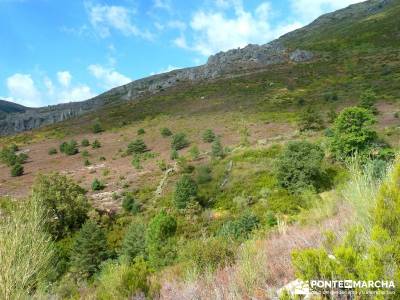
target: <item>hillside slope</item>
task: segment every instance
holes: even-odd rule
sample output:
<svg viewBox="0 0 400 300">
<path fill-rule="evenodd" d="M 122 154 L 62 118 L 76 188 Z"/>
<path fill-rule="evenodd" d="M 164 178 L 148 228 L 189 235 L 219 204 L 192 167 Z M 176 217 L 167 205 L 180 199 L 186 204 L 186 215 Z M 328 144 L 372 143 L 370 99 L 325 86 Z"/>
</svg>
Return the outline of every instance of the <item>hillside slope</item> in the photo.
<svg viewBox="0 0 400 300">
<path fill-rule="evenodd" d="M 363 3 L 353 5 L 339 11 L 322 16 L 309 25 L 262 46 L 250 45 L 242 49 L 236 49 L 219 53 L 209 58 L 206 64 L 198 67 L 183 69 L 138 80 L 123 86 L 115 88 L 87 101 L 57 105 L 44 108 L 33 109 L 28 112 L 9 115 L 0 123 L 0 135 L 6 135 L 28 130 L 55 123 L 95 111 L 103 106 L 133 100 L 144 100 L 150 96 L 177 86 L 196 83 L 257 72 L 261 69 L 270 69 L 275 65 L 290 65 L 294 63 L 308 62 L 313 59 L 321 59 L 321 55 L 347 49 L 357 49 L 361 51 L 363 47 L 382 49 L 397 47 L 399 43 L 399 25 L 397 21 L 399 14 L 399 2 L 395 0 L 371 0 Z"/>
</svg>

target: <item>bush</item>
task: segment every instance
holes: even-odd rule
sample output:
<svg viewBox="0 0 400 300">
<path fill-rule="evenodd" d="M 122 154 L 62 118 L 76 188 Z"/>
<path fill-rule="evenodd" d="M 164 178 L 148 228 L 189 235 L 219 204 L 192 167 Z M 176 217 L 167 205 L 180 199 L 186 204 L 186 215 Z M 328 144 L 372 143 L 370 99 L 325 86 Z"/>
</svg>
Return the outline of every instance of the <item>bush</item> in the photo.
<svg viewBox="0 0 400 300">
<path fill-rule="evenodd" d="M 215 158 L 223 158 L 224 156 L 224 150 L 221 143 L 219 139 L 217 137 L 212 144 L 212 156 Z"/>
<path fill-rule="evenodd" d="M 92 190 L 95 191 L 103 190 L 105 187 L 105 186 L 101 181 L 96 178 L 95 178 L 92 183 Z"/>
<path fill-rule="evenodd" d="M 208 129 L 203 133 L 202 137 L 203 141 L 208 143 L 212 143 L 216 138 L 216 136 L 212 129 Z"/>
<path fill-rule="evenodd" d="M 289 142 L 284 149 L 277 162 L 277 179 L 279 184 L 283 187 L 293 192 L 312 187 L 318 187 L 318 181 L 321 175 L 321 167 L 324 156 L 323 150 L 317 145 L 304 141 L 297 141 L 295 142 Z"/>
<path fill-rule="evenodd" d="M 310 107 L 301 113 L 299 123 L 300 129 L 301 131 L 312 130 L 313 130 L 317 131 L 322 129 L 323 127 L 323 122 L 322 117 L 312 108 Z"/>
<path fill-rule="evenodd" d="M 29 199 L 16 206 L 10 211 L 8 215 L 3 215 L 0 219 L 0 239 L 1 243 L 0 250 L 0 299 L 31 299 L 36 289 L 40 286 L 47 284 L 46 280 L 51 272 L 54 249 L 51 241 L 51 237 L 45 232 L 45 226 L 44 222 L 46 213 L 43 209 L 42 205 L 33 199 Z"/>
<path fill-rule="evenodd" d="M 260 222 L 257 216 L 250 212 L 245 212 L 241 217 L 236 220 L 225 223 L 221 228 L 219 232 L 220 236 L 232 237 L 239 240 L 248 239 L 253 230 L 257 228 Z"/>
<path fill-rule="evenodd" d="M 79 152 L 78 147 L 78 145 L 76 141 L 74 140 L 72 140 L 68 142 L 63 142 L 60 146 L 59 148 L 61 153 L 63 153 L 67 155 L 74 155 L 78 153 Z"/>
<path fill-rule="evenodd" d="M 171 160 L 175 160 L 179 158 L 179 154 L 177 150 L 176 149 L 172 149 L 170 156 Z"/>
<path fill-rule="evenodd" d="M 209 182 L 212 180 L 211 171 L 210 167 L 206 166 L 202 165 L 204 166 L 199 166 L 197 169 L 197 176 L 196 180 L 198 184 L 204 184 Z"/>
<path fill-rule="evenodd" d="M 173 136 L 171 144 L 171 148 L 174 150 L 180 150 L 188 146 L 189 145 L 189 141 L 187 139 L 185 134 L 183 133 L 178 133 Z"/>
<path fill-rule="evenodd" d="M 191 156 L 191 157 L 193 160 L 197 160 L 199 158 L 200 154 L 199 147 L 198 149 L 197 145 L 195 145 L 191 147 L 189 152 Z"/>
<path fill-rule="evenodd" d="M 163 138 L 164 137 L 168 137 L 172 135 L 172 134 L 171 130 L 165 127 L 161 129 L 160 132 Z"/>
<path fill-rule="evenodd" d="M 174 197 L 175 206 L 179 209 L 184 209 L 188 203 L 192 200 L 196 199 L 198 191 L 198 188 L 196 182 L 188 175 L 183 175 L 180 179 L 176 184 L 175 190 Z"/>
<path fill-rule="evenodd" d="M 154 266 L 160 267 L 172 262 L 176 255 L 176 251 L 174 245 L 173 240 L 171 240 L 175 233 L 177 228 L 177 223 L 175 219 L 164 211 L 162 211 L 153 217 L 149 224 L 147 228 L 146 235 L 146 245 L 148 253 L 149 259 Z"/>
<path fill-rule="evenodd" d="M 97 139 L 95 140 L 94 140 L 92 144 L 92 148 L 95 149 L 101 148 L 101 144 Z"/>
<path fill-rule="evenodd" d="M 103 231 L 95 222 L 88 220 L 82 227 L 77 234 L 73 242 L 71 260 L 71 270 L 83 278 L 89 278 L 98 271 L 102 262 L 108 258 L 107 240 Z"/>
<path fill-rule="evenodd" d="M 32 190 L 32 198 L 36 199 L 46 209 L 46 222 L 47 230 L 52 234 L 55 239 L 59 239 L 64 237 L 79 229 L 86 219 L 89 206 L 89 204 L 85 195 L 86 191 L 70 179 L 65 176 L 54 173 L 49 175 L 39 175 L 35 181 Z"/>
<path fill-rule="evenodd" d="M 90 144 L 89 140 L 85 138 L 85 140 L 84 138 L 81 142 L 81 146 L 84 147 L 88 147 Z"/>
<path fill-rule="evenodd" d="M 99 133 L 103 132 L 104 131 L 102 126 L 99 120 L 97 120 L 93 123 L 92 128 L 92 132 L 96 134 Z"/>
<path fill-rule="evenodd" d="M 343 160 L 357 153 L 362 156 L 368 156 L 374 143 L 377 139 L 377 134 L 371 127 L 376 121 L 371 112 L 363 108 L 355 107 L 351 107 L 343 110 L 339 115 L 335 121 L 333 127 L 333 135 L 331 139 L 331 150 L 336 159 Z"/>
<path fill-rule="evenodd" d="M 214 237 L 210 238 L 189 241 L 185 246 L 180 252 L 179 256 L 180 260 L 186 262 L 190 262 L 193 266 L 197 272 L 201 274 L 208 271 L 214 271 L 225 266 L 227 266 L 233 263 L 235 258 L 234 245 L 223 238 L 219 237 Z"/>
<path fill-rule="evenodd" d="M 8 166 L 12 166 L 16 163 L 18 159 L 13 148 L 11 147 L 3 147 L 0 153 L 0 161 Z"/>
<path fill-rule="evenodd" d="M 143 258 L 137 258 L 133 264 L 128 264 L 112 262 L 105 264 L 101 271 L 99 278 L 99 283 L 96 296 L 96 299 L 104 300 L 115 299 L 144 299 L 149 293 L 150 289 L 148 277 L 151 275 L 152 271 L 147 262 L 144 261 Z"/>
<path fill-rule="evenodd" d="M 145 130 L 142 128 L 141 128 L 137 130 L 137 134 L 140 135 L 141 135 L 145 134 Z"/>
<path fill-rule="evenodd" d="M 132 193 L 125 193 L 124 198 L 123 196 L 122 206 L 125 211 L 131 213 L 135 214 L 139 212 L 140 210 L 140 205 L 136 202 Z"/>
<path fill-rule="evenodd" d="M 142 139 L 136 139 L 135 141 L 131 142 L 128 146 L 127 153 L 130 154 L 140 154 L 145 152 L 149 150 L 148 149 L 145 143 Z"/>
<path fill-rule="evenodd" d="M 378 111 L 376 107 L 375 106 L 377 97 L 373 90 L 370 89 L 363 92 L 360 97 L 360 102 L 359 107 L 369 110 L 371 113 L 375 115 L 378 114 Z"/>
<path fill-rule="evenodd" d="M 145 256 L 145 246 L 146 248 L 145 239 L 145 232 L 146 232 L 144 224 L 136 222 L 133 222 L 128 228 L 123 239 L 122 244 L 121 253 L 129 262 L 133 261 L 136 257 Z"/>
<path fill-rule="evenodd" d="M 10 172 L 12 177 L 17 177 L 22 176 L 24 172 L 24 167 L 19 163 L 14 164 L 11 168 L 11 171 Z"/>
<path fill-rule="evenodd" d="M 55 148 L 51 148 L 48 150 L 48 154 L 50 155 L 54 155 L 58 153 L 57 149 Z"/>
</svg>

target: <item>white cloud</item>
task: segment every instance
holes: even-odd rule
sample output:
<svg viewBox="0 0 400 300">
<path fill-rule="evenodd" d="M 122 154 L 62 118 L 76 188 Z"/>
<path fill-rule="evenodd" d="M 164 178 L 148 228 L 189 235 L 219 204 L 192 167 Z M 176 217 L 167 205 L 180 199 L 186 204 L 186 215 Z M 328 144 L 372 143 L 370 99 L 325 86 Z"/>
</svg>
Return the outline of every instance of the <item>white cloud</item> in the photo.
<svg viewBox="0 0 400 300">
<path fill-rule="evenodd" d="M 6 83 L 8 90 L 9 95 L 8 99 L 12 100 L 13 102 L 17 102 L 23 105 L 33 107 L 42 105 L 42 96 L 35 84 L 30 74 L 23 74 L 17 73 L 7 78 Z"/>
<path fill-rule="evenodd" d="M 151 33 L 146 30 L 140 30 L 132 21 L 132 16 L 136 13 L 135 10 L 131 9 L 121 6 L 116 6 L 102 5 L 98 4 L 94 5 L 89 2 L 85 2 L 86 9 L 89 15 L 89 20 L 91 24 L 98 34 L 103 38 L 110 36 L 112 30 L 118 31 L 127 36 L 136 36 L 141 37 L 147 39 L 152 39 Z"/>
<path fill-rule="evenodd" d="M 68 87 L 70 84 L 72 77 L 70 73 L 71 72 L 65 71 L 61 71 L 57 73 L 57 77 L 60 84 L 65 87 Z"/>
<path fill-rule="evenodd" d="M 132 81 L 132 79 L 118 72 L 111 68 L 104 67 L 98 64 L 93 64 L 88 67 L 89 72 L 97 79 L 100 80 L 100 84 L 103 88 L 108 89 L 110 89 L 121 85 L 126 84 Z"/>
<path fill-rule="evenodd" d="M 291 0 L 291 6 L 295 14 L 303 20 L 309 22 L 313 20 L 319 16 L 324 13 L 333 11 L 338 9 L 343 8 L 351 4 L 358 3 L 364 1 L 356 0 Z"/>
<path fill-rule="evenodd" d="M 35 82 L 31 74 L 23 74 L 17 73 L 7 78 L 6 83 L 8 91 L 8 96 L 4 99 L 31 107 L 38 107 L 46 105 L 86 100 L 95 96 L 90 87 L 83 84 L 71 85 L 72 76 L 69 71 L 61 71 L 56 74 L 58 84 L 54 84 L 52 80 L 48 76 L 44 76 L 41 80 Z"/>
<path fill-rule="evenodd" d="M 240 0 L 218 0 L 216 6 L 224 8 L 219 10 L 207 11 L 201 10 L 196 12 L 191 20 L 190 25 L 193 35 L 192 43 L 188 44 L 185 36 L 182 34 L 172 42 L 179 47 L 192 50 L 206 56 L 213 54 L 219 51 L 224 51 L 239 47 L 243 47 L 250 43 L 263 44 L 290 30 L 301 27 L 302 24 L 298 22 L 289 23 L 273 26 L 270 23 L 271 8 L 268 2 L 261 3 L 253 12 L 245 10 Z M 227 8 L 233 10 L 233 17 L 228 16 L 226 12 Z"/>
<path fill-rule="evenodd" d="M 169 0 L 154 0 L 154 7 L 159 9 L 163 9 L 167 11 L 171 11 L 172 9 L 171 4 Z"/>
</svg>

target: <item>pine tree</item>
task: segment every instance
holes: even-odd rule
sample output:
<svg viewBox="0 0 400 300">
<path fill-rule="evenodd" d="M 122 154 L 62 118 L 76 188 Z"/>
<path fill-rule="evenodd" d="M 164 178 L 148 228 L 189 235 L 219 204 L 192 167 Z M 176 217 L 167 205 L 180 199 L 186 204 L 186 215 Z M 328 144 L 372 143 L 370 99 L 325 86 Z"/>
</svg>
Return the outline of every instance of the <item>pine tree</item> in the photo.
<svg viewBox="0 0 400 300">
<path fill-rule="evenodd" d="M 183 175 L 179 181 L 176 184 L 175 192 L 174 197 L 175 204 L 178 209 L 182 209 L 186 208 L 187 203 L 197 197 L 198 189 L 198 187 L 195 181 L 188 175 Z"/>
<path fill-rule="evenodd" d="M 222 145 L 219 139 L 215 139 L 215 140 L 212 145 L 212 156 L 215 158 L 222 158 L 224 157 L 224 153 Z"/>
<path fill-rule="evenodd" d="M 134 261 L 132 260 L 139 256 L 144 256 L 145 252 L 145 226 L 141 223 L 132 223 L 128 228 L 123 240 L 121 254 L 125 256 L 129 261 Z"/>
<path fill-rule="evenodd" d="M 202 138 L 204 142 L 211 143 L 216 139 L 216 135 L 215 134 L 211 129 L 207 129 L 203 134 Z"/>
<path fill-rule="evenodd" d="M 88 220 L 82 227 L 75 238 L 72 248 L 71 265 L 73 273 L 74 272 L 85 278 L 89 278 L 98 271 L 101 263 L 108 258 L 107 240 L 103 231 L 95 222 Z"/>
</svg>

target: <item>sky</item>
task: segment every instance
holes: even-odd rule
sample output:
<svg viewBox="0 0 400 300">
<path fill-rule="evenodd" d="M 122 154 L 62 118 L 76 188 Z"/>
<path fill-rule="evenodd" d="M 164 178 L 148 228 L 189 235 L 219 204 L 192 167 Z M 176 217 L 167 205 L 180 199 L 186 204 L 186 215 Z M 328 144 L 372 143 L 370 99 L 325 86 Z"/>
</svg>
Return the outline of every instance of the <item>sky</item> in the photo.
<svg viewBox="0 0 400 300">
<path fill-rule="evenodd" d="M 176 69 L 204 64 L 209 56 L 218 52 L 245 46 L 250 43 L 264 44 L 285 33 L 306 25 L 320 15 L 361 1 L 355 0 L 106 0 L 0 0 L 0 94 L 0 98 L 31 107 L 36 107 L 68 102 L 85 100 L 114 87 L 125 84 L 133 80 Z"/>
</svg>

